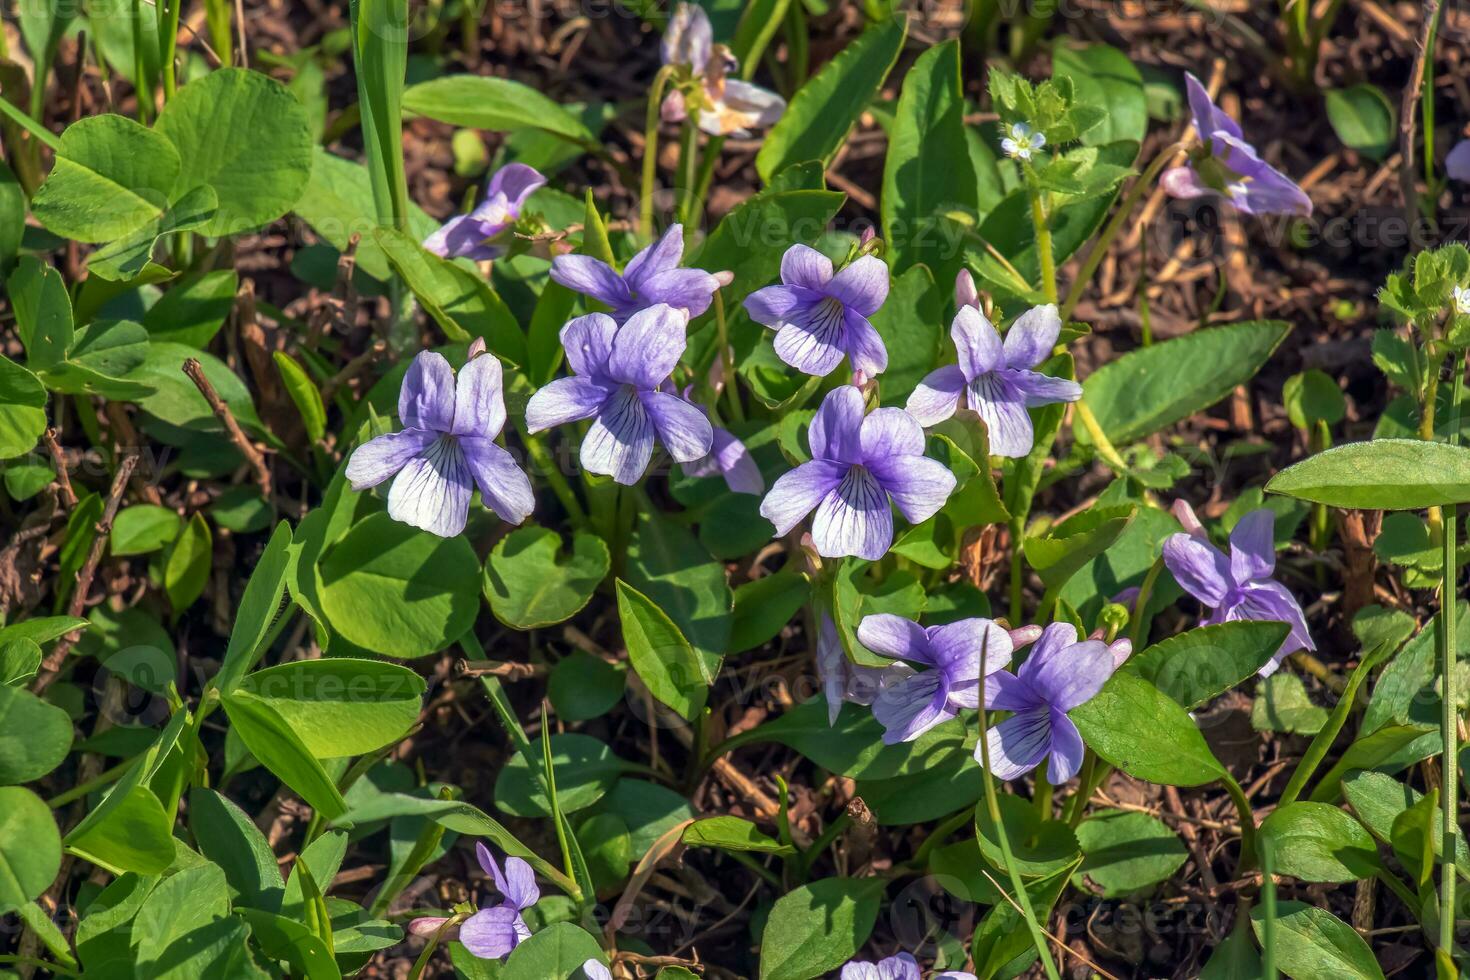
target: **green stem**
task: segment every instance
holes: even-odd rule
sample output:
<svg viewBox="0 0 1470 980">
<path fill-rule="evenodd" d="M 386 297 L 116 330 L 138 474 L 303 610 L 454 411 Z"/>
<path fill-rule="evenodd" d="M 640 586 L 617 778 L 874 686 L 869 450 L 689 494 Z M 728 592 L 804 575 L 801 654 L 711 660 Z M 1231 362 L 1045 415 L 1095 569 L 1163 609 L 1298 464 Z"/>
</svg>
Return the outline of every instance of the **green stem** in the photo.
<svg viewBox="0 0 1470 980">
<path fill-rule="evenodd" d="M 1056 304 L 1059 300 L 1051 234 L 1040 188 L 1032 186 L 1029 191 L 1030 195 L 1031 213 L 1042 280 L 1042 289 L 1049 303 Z"/>
<path fill-rule="evenodd" d="M 1438 194 L 1435 187 L 1435 158 L 1434 135 L 1435 116 L 1434 93 L 1434 53 L 1442 5 L 1435 5 L 1434 17 L 1428 31 L 1426 43 L 1427 52 L 1424 63 L 1421 101 L 1421 128 L 1423 135 L 1423 162 L 1427 193 L 1426 209 L 1431 220 L 1435 219 Z"/>
<path fill-rule="evenodd" d="M 725 138 L 721 136 L 707 139 L 703 156 L 701 157 L 699 171 L 695 181 L 692 201 L 687 211 L 684 222 L 686 230 L 701 224 L 703 217 L 704 205 L 712 182 L 713 172 L 719 158 Z"/>
<path fill-rule="evenodd" d="M 679 221 L 687 230 L 690 225 L 690 214 L 698 178 L 697 130 L 691 119 L 686 118 L 681 128 L 678 190 L 679 196 L 677 211 Z"/>
<path fill-rule="evenodd" d="M 160 12 L 161 17 L 159 25 L 160 35 L 160 49 L 165 101 L 171 99 L 176 91 L 176 60 L 177 38 L 183 0 L 167 0 L 167 4 Z"/>
<path fill-rule="evenodd" d="M 1154 158 L 1141 176 L 1136 180 L 1101 234 L 1096 240 L 1070 288 L 1060 314 L 1063 322 L 1067 322 L 1114 239 L 1122 229 L 1145 191 L 1152 189 L 1159 173 L 1186 144 L 1182 141 L 1165 148 Z"/>
<path fill-rule="evenodd" d="M 664 91 L 673 69 L 666 65 L 659 70 L 650 88 L 646 117 L 645 138 L 643 151 L 639 232 L 647 241 L 653 238 L 653 198 L 657 167 L 657 149 L 661 107 Z"/>
<path fill-rule="evenodd" d="M 138 761 L 138 756 L 133 756 L 106 770 L 97 776 L 45 801 L 48 807 L 56 809 L 83 797 L 96 790 L 114 782 L 129 770 Z"/>
<path fill-rule="evenodd" d="M 1074 403 L 1074 411 L 1077 419 L 1081 421 L 1091 437 L 1097 454 L 1119 475 L 1124 475 L 1129 468 L 1105 434 L 1084 398 Z"/>
<path fill-rule="evenodd" d="M 729 345 L 725 310 L 721 293 L 717 290 L 714 295 L 714 306 L 720 357 L 724 379 L 724 387 L 732 421 L 744 421 L 745 417 L 737 386 L 733 352 Z"/>
<path fill-rule="evenodd" d="M 1052 819 L 1052 804 L 1054 792 L 1054 788 L 1043 768 L 1039 767 L 1035 770 L 1035 789 L 1033 801 L 1038 819 L 1044 822 Z"/>
<path fill-rule="evenodd" d="M 522 440 L 537 471 L 544 476 L 566 511 L 575 527 L 584 528 L 588 526 L 588 516 L 566 478 L 546 448 L 541 436 L 530 436 L 522 427 Z"/>
<path fill-rule="evenodd" d="M 5 954 L 0 956 L 0 965 L 6 965 L 27 966 L 46 970 L 56 974 L 68 976 L 81 976 L 81 970 L 69 969 L 49 961 L 37 958 Z"/>
<path fill-rule="evenodd" d="M 1129 638 L 1136 652 L 1142 641 L 1147 638 L 1144 633 L 1147 607 L 1152 598 L 1153 591 L 1164 566 L 1162 555 L 1152 564 L 1143 581 L 1132 613 Z"/>
<path fill-rule="evenodd" d="M 1442 958 L 1452 962 L 1456 911 L 1456 851 L 1458 831 L 1458 718 L 1455 675 L 1457 649 L 1456 622 L 1458 596 L 1457 504 L 1449 504 L 1444 507 L 1443 546 L 1444 574 L 1440 598 L 1441 610 L 1442 734 L 1443 738 L 1442 795 L 1443 847 L 1441 857 L 1439 950 Z M 1456 370 L 1450 406 L 1450 443 L 1458 442 L 1460 407 L 1466 364 L 1458 364 Z"/>
<path fill-rule="evenodd" d="M 1024 537 L 1024 527 L 1022 519 L 1013 519 L 1010 524 L 1011 544 L 1009 587 L 1009 616 L 1011 627 L 1020 626 L 1023 609 L 1023 588 L 1022 545 Z"/>
<path fill-rule="evenodd" d="M 1242 844 L 1239 865 L 1242 870 L 1255 866 L 1257 860 L 1256 833 L 1256 826 L 1252 808 L 1242 789 L 1233 777 L 1222 771 L 1221 778 L 1229 795 L 1237 810 L 1241 826 Z"/>
<path fill-rule="evenodd" d="M 1277 973 L 1275 966 L 1276 936 L 1276 889 L 1273 875 L 1274 861 L 1269 840 L 1264 843 L 1262 854 L 1262 889 L 1261 893 L 1263 910 L 1262 937 L 1262 975 L 1265 980 L 1275 980 Z"/>
</svg>

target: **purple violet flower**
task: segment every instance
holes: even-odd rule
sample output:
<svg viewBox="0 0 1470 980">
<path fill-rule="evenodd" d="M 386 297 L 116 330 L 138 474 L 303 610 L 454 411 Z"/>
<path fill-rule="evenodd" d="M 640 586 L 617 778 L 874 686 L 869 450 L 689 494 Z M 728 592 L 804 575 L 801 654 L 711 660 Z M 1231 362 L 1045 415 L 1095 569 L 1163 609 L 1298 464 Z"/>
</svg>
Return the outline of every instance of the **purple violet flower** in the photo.
<svg viewBox="0 0 1470 980">
<path fill-rule="evenodd" d="M 559 255 L 553 259 L 549 277 L 567 288 L 584 294 L 608 306 L 614 321 L 621 325 L 637 312 L 661 304 L 685 310 L 690 318 L 703 314 L 711 305 L 714 293 L 731 280 L 728 273 L 717 275 L 696 269 L 680 268 L 684 245 L 682 225 L 673 223 L 658 241 L 638 252 L 627 264 L 621 275 L 603 261 L 587 255 L 575 254 Z"/>
<path fill-rule="evenodd" d="M 894 537 L 890 498 L 911 524 L 918 524 L 937 513 L 956 486 L 956 477 L 942 464 L 924 456 L 925 441 L 922 429 L 907 412 L 896 408 L 878 408 L 864 418 L 864 396 L 859 388 L 847 384 L 829 392 L 808 427 L 808 438 L 813 458 L 779 477 L 762 502 L 760 513 L 774 524 L 778 535 L 786 534 L 814 509 L 812 536 L 818 553 L 826 559 L 852 555 L 875 561 L 885 555 Z"/>
<path fill-rule="evenodd" d="M 656 434 L 676 461 L 689 464 L 710 455 L 714 430 L 703 411 L 670 391 L 662 390 L 685 349 L 687 318 L 682 311 L 662 304 L 634 313 L 621 327 L 607 314 L 594 313 L 572 320 L 561 330 L 561 340 L 574 375 L 552 381 L 529 399 L 525 419 L 531 433 L 582 419 L 594 419 L 581 445 L 580 460 L 589 472 L 611 476 L 622 485 L 634 485 L 649 466 Z"/>
<path fill-rule="evenodd" d="M 697 104 L 697 126 L 711 136 L 750 137 L 753 130 L 773 125 L 784 113 L 787 104 L 779 95 L 733 76 L 740 64 L 726 46 L 714 44 L 712 27 L 705 9 L 695 4 L 681 2 L 675 8 L 662 42 L 664 64 L 686 67 L 697 89 L 690 92 Z M 661 118 L 667 122 L 681 122 L 687 117 L 690 96 L 679 88 L 667 94 L 660 108 Z"/>
<path fill-rule="evenodd" d="M 1275 564 L 1274 513 L 1268 509 L 1259 509 L 1242 516 L 1231 533 L 1229 557 L 1212 544 L 1187 502 L 1176 501 L 1173 512 L 1187 531 L 1170 536 L 1163 545 L 1163 561 L 1180 586 L 1210 610 L 1200 625 L 1210 625 L 1240 620 L 1279 621 L 1290 626 L 1290 632 L 1272 659 L 1258 671 L 1262 677 L 1274 673 L 1287 655 L 1300 649 L 1315 650 L 1301 607 L 1290 591 L 1272 579 Z"/>
<path fill-rule="evenodd" d="M 1465 182 L 1470 182 L 1470 139 L 1462 139 L 1455 144 L 1446 156 L 1444 162 L 1444 167 L 1447 177 L 1454 180 Z"/>
<path fill-rule="evenodd" d="M 424 247 L 435 254 L 448 258 L 467 257 L 478 261 L 497 258 L 506 251 L 505 247 L 488 242 L 510 228 L 520 216 L 521 209 L 530 195 L 546 183 L 546 178 L 533 168 L 523 164 L 509 164 L 495 172 L 489 179 L 483 199 L 470 213 L 453 217 L 424 241 Z"/>
<path fill-rule="evenodd" d="M 828 705 L 829 727 L 835 724 L 844 701 L 867 707 L 871 705 L 885 687 L 901 682 L 916 673 L 907 663 L 897 662 L 885 668 L 865 667 L 852 662 L 843 648 L 834 623 L 829 615 L 823 612 L 817 646 L 817 664 L 818 676 Z"/>
<path fill-rule="evenodd" d="M 1003 339 L 989 320 L 974 306 L 962 303 L 953 321 L 951 332 L 960 363 L 936 369 L 920 382 L 908 399 L 907 410 L 923 425 L 934 425 L 953 415 L 962 399 L 986 422 L 990 454 L 1006 457 L 1025 457 L 1033 448 L 1034 428 L 1027 409 L 1054 403 L 1077 401 L 1083 390 L 1076 382 L 1049 376 L 1032 370 L 1049 357 L 1060 333 L 1061 321 L 1055 304 L 1034 307 L 1016 319 Z"/>
<path fill-rule="evenodd" d="M 470 359 L 457 377 L 444 356 L 427 350 L 416 355 L 402 381 L 398 410 L 402 431 L 377 436 L 356 449 L 347 463 L 346 477 L 355 491 L 366 490 L 396 476 L 388 493 L 388 511 L 391 518 L 446 538 L 464 530 L 473 489 L 478 486 L 483 503 L 509 524 L 520 524 L 534 510 L 532 484 L 508 451 L 494 443 L 505 423 L 501 364 L 495 356 L 484 353 L 483 339 L 470 347 Z"/>
<path fill-rule="evenodd" d="M 1186 199 L 1218 194 L 1226 196 L 1240 211 L 1251 215 L 1276 214 L 1307 216 L 1312 213 L 1311 199 L 1297 184 L 1259 158 L 1256 148 L 1244 139 L 1239 124 L 1215 105 L 1205 88 L 1193 74 L 1186 73 L 1185 81 L 1194 124 L 1201 146 L 1193 152 L 1187 165 L 1166 170 L 1159 183 L 1170 196 Z"/>
<path fill-rule="evenodd" d="M 973 618 L 927 628 L 893 613 L 864 616 L 856 632 L 860 642 L 877 654 L 933 667 L 883 688 L 873 703 L 874 716 L 884 727 L 884 745 L 912 741 L 926 731 L 955 717 L 961 708 L 979 708 L 980 678 L 1003 670 L 1013 655 L 1012 641 L 1007 631 L 989 619 Z"/>
<path fill-rule="evenodd" d="M 502 900 L 500 905 L 478 911 L 460 926 L 459 941 L 475 956 L 484 959 L 501 959 L 532 935 L 521 914 L 539 900 L 540 893 L 529 863 L 517 857 L 507 857 L 503 875 L 488 848 L 482 843 L 476 843 L 476 853 L 480 866 L 491 879 Z"/>
<path fill-rule="evenodd" d="M 807 245 L 795 244 L 786 251 L 781 262 L 781 284 L 758 289 L 745 299 L 744 305 L 752 319 L 777 330 L 774 349 L 783 362 L 813 376 L 826 376 L 847 356 L 855 373 L 865 379 L 874 377 L 887 368 L 888 358 L 883 341 L 868 319 L 883 305 L 889 290 L 889 269 L 883 261 L 873 256 L 862 256 L 834 275 L 832 261 Z"/>
<path fill-rule="evenodd" d="M 1114 670 L 1114 654 L 1102 640 L 1078 641 L 1077 629 L 1068 623 L 1053 623 L 1047 627 L 1016 674 L 1001 671 L 986 679 L 986 709 L 1011 711 L 1013 715 L 988 729 L 987 740 L 992 774 L 1002 780 L 1015 780 L 1049 758 L 1047 774 L 1052 785 L 1060 785 L 1079 772 L 1086 748 L 1067 712 L 1094 697 Z M 976 746 L 975 758 L 984 765 L 983 746 Z"/>
<path fill-rule="evenodd" d="M 844 965 L 841 971 L 840 980 L 922 980 L 919 964 L 913 956 L 905 951 L 883 959 L 876 963 L 854 960 Z M 933 980 L 976 980 L 974 974 L 960 971 L 948 971 L 935 976 Z"/>
</svg>

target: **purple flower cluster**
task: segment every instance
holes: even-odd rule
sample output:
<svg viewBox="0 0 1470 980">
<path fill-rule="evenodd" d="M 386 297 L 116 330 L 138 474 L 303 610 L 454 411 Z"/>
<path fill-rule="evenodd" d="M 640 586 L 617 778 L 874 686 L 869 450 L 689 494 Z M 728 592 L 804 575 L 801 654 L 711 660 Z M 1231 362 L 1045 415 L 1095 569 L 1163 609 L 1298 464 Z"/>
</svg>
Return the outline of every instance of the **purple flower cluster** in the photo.
<svg viewBox="0 0 1470 980">
<path fill-rule="evenodd" d="M 1253 215 L 1272 214 L 1307 216 L 1312 212 L 1312 201 L 1297 184 L 1260 159 L 1256 148 L 1244 139 L 1240 125 L 1216 106 L 1205 88 L 1193 74 L 1186 73 L 1185 81 L 1195 129 L 1200 141 L 1200 148 L 1193 153 L 1187 165 L 1168 170 L 1160 177 L 1160 184 L 1170 196 L 1187 199 L 1210 195 L 1224 195 L 1242 212 Z"/>
<path fill-rule="evenodd" d="M 1175 503 L 1173 512 L 1186 531 L 1174 534 L 1164 543 L 1163 556 L 1167 568 L 1182 588 L 1209 609 L 1202 626 L 1241 620 L 1278 621 L 1288 625 L 1291 631 L 1272 659 L 1259 672 L 1262 677 L 1275 673 L 1284 657 L 1299 650 L 1315 650 L 1299 603 L 1290 591 L 1272 578 L 1275 568 L 1274 513 L 1267 509 L 1254 510 L 1241 518 L 1230 535 L 1230 552 L 1228 556 L 1212 544 L 1189 504 L 1181 500 Z"/>
<path fill-rule="evenodd" d="M 908 952 L 901 952 L 873 963 L 855 960 L 847 962 L 842 968 L 839 980 L 921 980 L 922 975 L 917 960 Z M 932 980 L 976 980 L 975 975 L 961 971 L 947 971 L 934 976 Z"/>
</svg>

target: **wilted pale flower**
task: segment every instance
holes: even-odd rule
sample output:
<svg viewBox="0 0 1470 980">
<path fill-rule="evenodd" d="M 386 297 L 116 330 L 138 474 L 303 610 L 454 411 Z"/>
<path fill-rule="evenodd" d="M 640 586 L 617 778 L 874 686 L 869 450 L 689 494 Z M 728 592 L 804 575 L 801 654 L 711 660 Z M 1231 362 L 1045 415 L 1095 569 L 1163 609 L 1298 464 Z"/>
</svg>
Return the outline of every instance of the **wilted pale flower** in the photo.
<svg viewBox="0 0 1470 980">
<path fill-rule="evenodd" d="M 906 952 L 902 952 L 874 963 L 856 960 L 850 961 L 841 968 L 840 980 L 921 980 L 921 972 L 918 963 L 912 955 Z M 948 971 L 937 975 L 932 980 L 977 980 L 973 974 L 959 971 Z"/>
<path fill-rule="evenodd" d="M 713 33 L 707 14 L 701 6 L 680 2 L 673 12 L 662 43 L 663 60 L 667 64 L 688 68 L 691 87 L 676 89 L 668 94 L 660 108 L 661 117 L 668 122 L 682 122 L 693 103 L 699 128 L 710 135 L 744 138 L 752 135 L 751 130 L 773 125 L 785 112 L 786 102 L 773 92 L 731 76 L 738 68 L 738 62 L 726 46 L 713 44 Z"/>
<path fill-rule="evenodd" d="M 680 268 L 683 251 L 683 226 L 677 223 L 670 226 L 659 240 L 636 254 L 620 275 L 605 262 L 587 255 L 571 254 L 557 256 L 553 261 L 549 276 L 563 286 L 587 295 L 611 308 L 611 317 L 621 324 L 636 312 L 661 304 L 684 310 L 690 318 L 703 314 L 711 304 L 714 293 L 730 281 L 728 274 L 716 275 L 701 270 Z"/>
<path fill-rule="evenodd" d="M 1030 161 L 1034 152 L 1045 146 L 1046 140 L 1044 133 L 1034 130 L 1025 123 L 1018 122 L 1011 125 L 1008 136 L 1002 139 L 1001 144 L 1003 150 L 1010 158 Z"/>
<path fill-rule="evenodd" d="M 540 894 L 530 865 L 518 857 L 507 857 L 503 875 L 488 848 L 482 843 L 476 843 L 476 853 L 480 866 L 491 879 L 502 900 L 501 904 L 475 913 L 460 926 L 459 941 L 475 956 L 484 959 L 501 959 L 532 935 L 521 914 L 539 900 Z"/>
<path fill-rule="evenodd" d="M 871 705 L 885 687 L 902 681 L 914 673 L 914 669 L 901 661 L 884 668 L 865 667 L 851 661 L 843 648 L 834 623 L 829 615 L 822 613 L 817 646 L 817 664 L 818 674 L 828 706 L 829 726 L 834 725 L 840 713 L 843 701 L 865 706 Z"/>
<path fill-rule="evenodd" d="M 1464 139 L 1456 143 L 1446 156 L 1444 163 L 1446 175 L 1451 179 L 1470 183 L 1470 139 Z"/>
<path fill-rule="evenodd" d="M 525 419 L 530 433 L 574 421 L 594 419 L 581 445 L 580 460 L 589 472 L 611 476 L 625 486 L 636 483 L 650 463 L 656 434 L 676 461 L 689 464 L 710 454 L 713 440 L 712 426 L 702 410 L 663 388 L 685 348 L 687 319 L 683 311 L 662 304 L 635 313 L 620 327 L 606 314 L 596 313 L 577 318 L 564 326 L 560 337 L 574 376 L 555 380 L 538 390 L 528 402 Z"/>
<path fill-rule="evenodd" d="M 1268 509 L 1254 510 L 1241 518 L 1230 535 L 1230 553 L 1228 557 L 1212 544 L 1187 502 L 1177 500 L 1173 511 L 1188 533 L 1174 533 L 1163 545 L 1163 561 L 1180 586 L 1210 610 L 1201 623 L 1207 625 L 1243 620 L 1286 622 L 1291 631 L 1271 660 L 1258 671 L 1262 677 L 1274 673 L 1287 655 L 1300 649 L 1315 650 L 1299 603 L 1289 590 L 1271 578 L 1275 566 L 1274 513 Z"/>
<path fill-rule="evenodd" d="M 1169 169 L 1160 177 L 1160 184 L 1170 196 L 1185 199 L 1223 193 L 1242 212 L 1255 215 L 1266 214 L 1311 215 L 1311 200 L 1298 185 L 1260 159 L 1255 147 L 1244 140 L 1240 126 L 1214 104 L 1205 88 L 1193 74 L 1187 73 L 1185 80 L 1195 128 L 1201 143 L 1186 166 Z"/>
<path fill-rule="evenodd" d="M 1048 304 L 1031 309 L 1018 317 L 1003 340 L 989 320 L 974 306 L 962 305 L 952 323 L 951 332 L 960 363 L 940 368 L 926 376 L 909 396 L 906 409 L 923 425 L 933 425 L 953 415 L 963 395 L 969 406 L 984 419 L 989 435 L 989 452 L 1004 457 L 1025 457 L 1032 449 L 1035 434 L 1027 409 L 1053 403 L 1077 401 L 1083 392 L 1079 384 L 1031 370 L 1051 355 L 1062 327 L 1056 306 Z"/>
<path fill-rule="evenodd" d="M 506 251 L 505 246 L 489 242 L 508 230 L 520 216 L 521 209 L 529 196 L 546 183 L 546 178 L 533 168 L 523 164 L 509 164 L 495 172 L 488 181 L 484 198 L 470 213 L 453 217 L 424 241 L 424 247 L 435 254 L 449 258 L 468 257 L 477 260 L 495 259 Z"/>
<path fill-rule="evenodd" d="M 495 356 L 483 353 L 483 340 L 471 346 L 471 359 L 456 377 L 445 357 L 429 350 L 417 355 L 406 373 L 400 391 L 398 411 L 403 430 L 375 437 L 355 450 L 347 464 L 346 477 L 355 491 L 363 491 L 397 475 L 388 494 L 388 513 L 394 519 L 444 537 L 458 535 L 465 526 L 472 493 L 477 485 L 484 503 L 509 524 L 521 524 L 535 507 L 531 483 L 510 454 L 494 442 L 506 420 L 502 389 L 502 366 Z"/>
<path fill-rule="evenodd" d="M 870 379 L 887 368 L 888 356 L 883 341 L 868 319 L 883 305 L 889 290 L 889 269 L 882 260 L 870 255 L 861 256 L 834 276 L 832 261 L 807 245 L 794 244 L 785 252 L 781 264 L 781 284 L 759 289 L 746 298 L 744 305 L 752 320 L 777 329 L 774 349 L 783 362 L 811 375 L 823 376 L 835 369 L 845 356 L 850 360 L 853 371 Z"/>
<path fill-rule="evenodd" d="M 961 708 L 976 709 L 979 705 L 979 677 L 999 672 L 1009 663 L 1014 649 L 1008 632 L 989 619 L 973 618 L 927 628 L 892 613 L 864 616 L 857 630 L 858 641 L 877 654 L 933 668 L 883 687 L 873 704 L 874 716 L 885 729 L 883 740 L 886 745 L 911 741 L 926 731 L 955 717 Z"/>
<path fill-rule="evenodd" d="M 1077 629 L 1068 623 L 1053 623 L 1047 627 L 1016 674 L 1002 671 L 985 678 L 986 709 L 1012 711 L 1012 716 L 988 729 L 986 746 L 976 746 L 975 758 L 984 765 L 982 750 L 988 746 L 991 773 L 1001 780 L 1017 779 L 1049 757 L 1047 775 L 1052 785 L 1060 785 L 1075 775 L 1081 766 L 1086 748 L 1076 727 L 1066 713 L 1095 697 L 1114 669 L 1114 655 L 1102 640 L 1078 641 Z"/>
<path fill-rule="evenodd" d="M 924 456 L 925 440 L 921 427 L 903 409 L 878 408 L 864 418 L 864 398 L 860 389 L 846 384 L 828 393 L 809 426 L 808 438 L 813 458 L 780 477 L 761 503 L 761 512 L 783 536 L 815 508 L 812 535 L 818 554 L 831 558 L 853 555 L 870 560 L 882 558 L 892 541 L 894 527 L 889 498 L 912 524 L 919 524 L 938 511 L 957 484 L 954 475 L 942 464 Z"/>
</svg>

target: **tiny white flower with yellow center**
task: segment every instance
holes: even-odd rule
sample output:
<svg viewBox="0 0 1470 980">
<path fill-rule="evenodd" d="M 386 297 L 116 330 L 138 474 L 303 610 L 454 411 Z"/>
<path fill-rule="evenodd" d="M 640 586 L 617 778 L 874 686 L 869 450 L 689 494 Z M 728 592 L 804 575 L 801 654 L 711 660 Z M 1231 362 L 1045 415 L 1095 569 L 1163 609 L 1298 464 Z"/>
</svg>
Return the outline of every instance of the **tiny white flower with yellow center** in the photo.
<svg viewBox="0 0 1470 980">
<path fill-rule="evenodd" d="M 1009 136 L 1001 140 L 1002 150 L 1011 158 L 1029 161 L 1033 153 L 1045 145 L 1046 139 L 1045 134 L 1034 130 L 1027 124 L 1018 122 L 1011 126 Z"/>
<path fill-rule="evenodd" d="M 1470 315 L 1470 287 L 1456 286 L 1453 290 L 1453 297 L 1456 313 L 1463 315 Z"/>
</svg>

